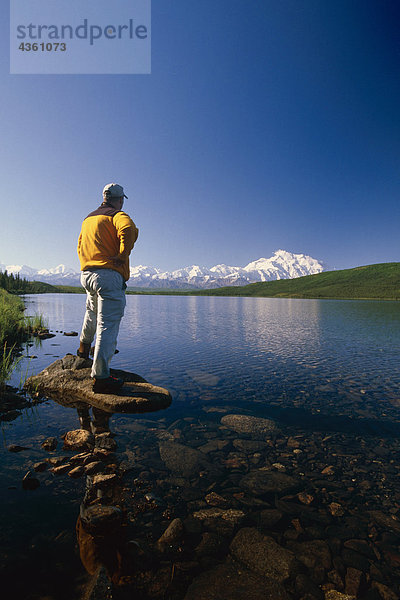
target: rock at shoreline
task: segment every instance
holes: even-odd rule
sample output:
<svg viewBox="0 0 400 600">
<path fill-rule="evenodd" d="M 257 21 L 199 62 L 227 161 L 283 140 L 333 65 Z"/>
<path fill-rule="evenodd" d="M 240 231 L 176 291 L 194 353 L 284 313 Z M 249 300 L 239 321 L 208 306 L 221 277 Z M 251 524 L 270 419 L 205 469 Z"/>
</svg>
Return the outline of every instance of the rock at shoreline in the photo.
<svg viewBox="0 0 400 600">
<path fill-rule="evenodd" d="M 34 331 L 33 335 L 36 337 L 37 337 L 42 340 L 49 339 L 55 337 L 55 334 L 49 333 L 48 329 L 43 331 L 40 331 L 36 333 Z"/>
<path fill-rule="evenodd" d="M 129 372 L 117 370 L 111 370 L 112 374 L 124 380 L 124 385 L 118 394 L 101 394 L 92 392 L 91 366 L 93 362 L 89 359 L 83 359 L 68 353 L 64 358 L 57 360 L 37 375 L 29 377 L 24 385 L 28 391 L 51 398 L 65 406 L 76 407 L 81 407 L 88 404 L 110 413 L 120 412 L 125 413 L 137 413 L 155 411 L 166 408 L 171 404 L 171 395 L 166 389 L 152 385 L 138 375 Z"/>
</svg>

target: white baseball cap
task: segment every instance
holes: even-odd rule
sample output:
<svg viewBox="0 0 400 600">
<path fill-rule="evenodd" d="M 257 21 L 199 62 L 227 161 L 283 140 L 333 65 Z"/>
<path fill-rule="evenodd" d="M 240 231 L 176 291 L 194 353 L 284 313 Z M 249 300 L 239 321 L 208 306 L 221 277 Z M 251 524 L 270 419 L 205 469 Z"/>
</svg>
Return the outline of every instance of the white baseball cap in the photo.
<svg viewBox="0 0 400 600">
<path fill-rule="evenodd" d="M 124 190 L 122 186 L 118 184 L 114 183 L 110 183 L 105 186 L 103 190 L 103 196 L 107 198 L 107 197 L 118 198 L 122 197 L 129 198 L 124 194 Z"/>
</svg>

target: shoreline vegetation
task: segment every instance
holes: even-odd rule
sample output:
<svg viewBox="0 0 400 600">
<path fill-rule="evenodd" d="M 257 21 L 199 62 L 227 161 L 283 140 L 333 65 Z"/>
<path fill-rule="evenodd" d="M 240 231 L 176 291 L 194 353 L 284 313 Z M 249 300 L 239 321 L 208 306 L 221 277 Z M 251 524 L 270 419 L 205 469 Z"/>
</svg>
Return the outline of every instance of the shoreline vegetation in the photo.
<svg viewBox="0 0 400 600">
<path fill-rule="evenodd" d="M 187 290 L 136 288 L 127 288 L 127 294 L 136 295 L 212 296 L 241 297 L 259 297 L 305 299 L 340 299 L 347 300 L 351 299 L 364 300 L 400 300 L 400 262 L 362 266 L 350 269 L 334 271 L 328 271 L 313 275 L 309 275 L 297 278 L 255 283 L 242 286 L 233 286 L 211 289 L 193 289 Z M 66 286 L 50 286 L 53 293 L 85 293 L 82 287 Z"/>
<path fill-rule="evenodd" d="M 48 333 L 47 325 L 44 319 L 41 315 L 29 316 L 24 315 L 25 307 L 23 301 L 19 296 L 11 294 L 4 289 L 0 288 L 0 396 L 6 387 L 6 383 L 19 362 L 18 352 L 20 345 L 31 337 L 47 331 Z"/>
</svg>

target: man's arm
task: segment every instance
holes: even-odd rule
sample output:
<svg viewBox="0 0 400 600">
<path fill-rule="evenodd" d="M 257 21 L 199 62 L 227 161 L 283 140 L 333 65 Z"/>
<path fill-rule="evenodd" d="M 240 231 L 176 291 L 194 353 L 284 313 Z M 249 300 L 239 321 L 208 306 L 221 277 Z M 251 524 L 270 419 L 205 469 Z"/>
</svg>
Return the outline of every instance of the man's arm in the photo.
<svg viewBox="0 0 400 600">
<path fill-rule="evenodd" d="M 114 216 L 113 221 L 117 231 L 117 235 L 120 243 L 119 254 L 118 256 L 113 258 L 122 262 L 128 259 L 131 251 L 138 237 L 138 229 L 134 223 L 126 213 L 120 212 Z"/>
<path fill-rule="evenodd" d="M 81 251 L 82 235 L 82 231 L 79 236 L 77 250 L 79 258 L 81 258 Z"/>
</svg>

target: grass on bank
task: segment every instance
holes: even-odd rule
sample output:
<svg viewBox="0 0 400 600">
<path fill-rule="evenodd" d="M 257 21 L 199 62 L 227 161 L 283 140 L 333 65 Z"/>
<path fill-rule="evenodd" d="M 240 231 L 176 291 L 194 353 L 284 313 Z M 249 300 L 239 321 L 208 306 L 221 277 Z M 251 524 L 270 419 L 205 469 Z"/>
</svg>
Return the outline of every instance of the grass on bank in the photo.
<svg viewBox="0 0 400 600">
<path fill-rule="evenodd" d="M 6 381 L 8 380 L 12 372 L 17 366 L 20 360 L 16 355 L 16 349 L 21 343 L 36 332 L 47 329 L 47 324 L 41 315 L 37 315 L 29 317 L 24 315 L 25 306 L 20 297 L 10 294 L 0 287 L 0 391 L 4 389 Z"/>
<path fill-rule="evenodd" d="M 2 391 L 3 392 L 6 386 L 6 383 L 10 377 L 12 372 L 15 370 L 22 358 L 15 355 L 15 347 L 17 346 L 13 345 L 9 348 L 5 342 L 4 346 L 0 352 L 0 395 Z"/>
<path fill-rule="evenodd" d="M 41 314 L 37 314 L 33 316 L 24 316 L 24 324 L 25 322 L 24 329 L 25 333 L 29 335 L 33 335 L 39 332 L 48 330 L 48 323 L 44 317 Z"/>
<path fill-rule="evenodd" d="M 11 345 L 21 340 L 25 331 L 24 312 L 24 305 L 22 300 L 17 296 L 12 295 L 0 288 L 0 348 L 3 348 L 5 343 Z"/>
<path fill-rule="evenodd" d="M 24 332 L 24 305 L 21 299 L 8 293 L 4 290 L 0 288 L 0 393 L 4 390 L 6 382 L 9 378 L 13 370 L 18 365 L 15 355 L 15 348 L 17 343 L 22 340 Z"/>
</svg>

